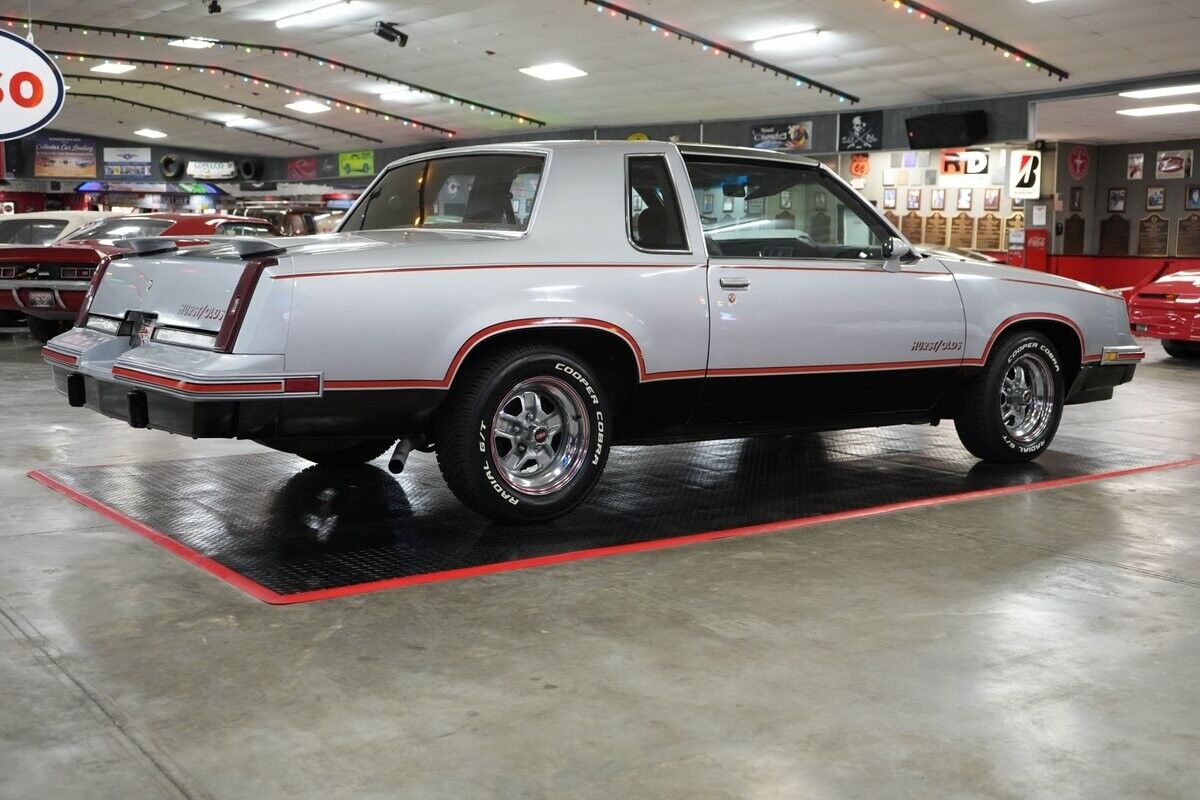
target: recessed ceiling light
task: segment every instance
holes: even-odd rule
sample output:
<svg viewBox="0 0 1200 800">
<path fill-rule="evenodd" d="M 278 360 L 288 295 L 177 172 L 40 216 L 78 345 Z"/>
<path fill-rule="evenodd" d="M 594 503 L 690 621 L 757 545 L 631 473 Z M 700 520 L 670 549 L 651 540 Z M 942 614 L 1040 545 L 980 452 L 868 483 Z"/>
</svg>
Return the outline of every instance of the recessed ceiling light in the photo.
<svg viewBox="0 0 1200 800">
<path fill-rule="evenodd" d="M 411 103 L 422 102 L 429 99 L 430 95 L 424 92 L 413 89 L 399 89 L 383 92 L 380 96 L 381 100 L 390 102 Z"/>
<path fill-rule="evenodd" d="M 820 29 L 810 29 L 766 36 L 753 42 L 752 49 L 758 52 L 791 50 L 816 43 L 822 34 Z"/>
<path fill-rule="evenodd" d="M 199 37 L 191 37 L 183 39 L 175 39 L 168 42 L 168 46 L 173 46 L 191 49 L 206 49 L 211 48 L 216 44 L 215 40 Z"/>
<path fill-rule="evenodd" d="M 1139 99 L 1149 99 L 1190 94 L 1200 93 L 1200 84 L 1190 84 L 1188 85 L 1181 85 L 1123 92 L 1119 93 L 1119 96 L 1128 98 Z"/>
<path fill-rule="evenodd" d="M 145 138 L 156 139 L 166 138 L 168 134 L 157 130 L 149 128 L 144 128 L 134 131 L 134 134 Z"/>
<path fill-rule="evenodd" d="M 325 112 L 331 110 L 329 106 L 324 103 L 309 99 L 304 99 L 288 104 L 284 107 L 300 112 L 308 114 L 313 114 Z"/>
<path fill-rule="evenodd" d="M 521 73 L 544 80 L 550 81 L 582 77 L 589 73 L 562 62 L 554 62 L 518 69 Z"/>
<path fill-rule="evenodd" d="M 224 124 L 228 127 L 253 127 L 258 125 L 260 121 L 256 119 L 250 118 L 243 116 L 238 116 L 226 120 Z"/>
<path fill-rule="evenodd" d="M 135 64 L 121 63 L 105 62 L 91 68 L 90 71 L 98 73 L 111 74 L 123 74 L 134 70 L 137 68 Z"/>
<path fill-rule="evenodd" d="M 281 17 L 275 20 L 275 27 L 280 28 L 285 28 L 310 22 L 318 21 L 351 9 L 357 4 L 355 0 L 334 0 L 334 2 L 326 2 L 318 4 L 306 10 Z"/>
<path fill-rule="evenodd" d="M 1118 110 L 1116 113 L 1121 115 L 1139 117 L 1200 112 L 1200 104 L 1190 103 L 1141 108 Z"/>
</svg>

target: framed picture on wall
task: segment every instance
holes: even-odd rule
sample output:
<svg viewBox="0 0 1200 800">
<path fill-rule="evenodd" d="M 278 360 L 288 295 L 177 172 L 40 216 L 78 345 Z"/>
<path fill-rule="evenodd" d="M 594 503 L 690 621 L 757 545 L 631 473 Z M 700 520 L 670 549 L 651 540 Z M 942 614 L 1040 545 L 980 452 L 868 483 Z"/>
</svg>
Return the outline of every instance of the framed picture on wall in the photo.
<svg viewBox="0 0 1200 800">
<path fill-rule="evenodd" d="M 891 188 L 885 188 L 883 194 L 883 207 L 886 209 L 895 209 L 897 205 L 897 190 L 893 187 Z"/>
<path fill-rule="evenodd" d="M 1190 211 L 1195 210 L 1200 210 L 1200 186 L 1193 185 L 1188 187 L 1185 199 L 1185 209 Z"/>
<path fill-rule="evenodd" d="M 1001 190 L 998 188 L 988 188 L 984 190 L 984 198 L 983 202 L 985 211 L 999 211 L 1001 202 Z"/>
<path fill-rule="evenodd" d="M 1144 177 L 1144 165 L 1145 157 L 1144 153 L 1138 153 L 1134 154 L 1129 154 L 1127 160 L 1127 180 L 1142 180 Z"/>
<path fill-rule="evenodd" d="M 789 190 L 784 190 L 779 193 L 779 204 L 782 209 L 786 209 L 791 208 L 791 196 Z"/>
<path fill-rule="evenodd" d="M 906 209 L 910 211 L 915 211 L 920 210 L 922 203 L 922 189 L 910 189 L 907 191 L 906 202 Z"/>
<path fill-rule="evenodd" d="M 728 213 L 734 211 L 734 203 L 732 198 L 726 198 L 723 202 L 722 211 Z"/>
<path fill-rule="evenodd" d="M 1070 188 L 1069 203 L 1069 211 L 1074 212 L 1082 212 L 1083 208 L 1083 187 L 1079 186 L 1074 186 Z"/>
<path fill-rule="evenodd" d="M 973 189 L 969 188 L 960 188 L 957 192 L 957 201 L 956 206 L 957 210 L 966 211 L 971 211 L 973 204 Z"/>
<path fill-rule="evenodd" d="M 1024 202 L 1025 202 L 1023 198 L 1011 198 L 1010 202 L 1011 206 L 1015 210 L 1024 208 Z"/>
<path fill-rule="evenodd" d="M 946 197 L 946 189 L 933 189 L 931 192 L 931 210 L 940 211 L 945 209 Z"/>
<path fill-rule="evenodd" d="M 827 196 L 823 191 L 819 191 L 813 196 L 814 208 L 819 209 L 825 209 L 827 202 Z"/>
<path fill-rule="evenodd" d="M 714 195 L 710 193 L 706 193 L 703 198 L 702 209 L 703 214 L 711 215 L 714 210 Z"/>
<path fill-rule="evenodd" d="M 1127 190 L 1124 188 L 1113 188 L 1108 191 L 1107 211 L 1111 213 L 1123 213 L 1126 209 Z"/>
<path fill-rule="evenodd" d="M 1165 187 L 1161 186 L 1149 186 L 1146 190 L 1146 202 L 1145 207 L 1147 211 L 1160 211 L 1165 209 Z"/>
</svg>

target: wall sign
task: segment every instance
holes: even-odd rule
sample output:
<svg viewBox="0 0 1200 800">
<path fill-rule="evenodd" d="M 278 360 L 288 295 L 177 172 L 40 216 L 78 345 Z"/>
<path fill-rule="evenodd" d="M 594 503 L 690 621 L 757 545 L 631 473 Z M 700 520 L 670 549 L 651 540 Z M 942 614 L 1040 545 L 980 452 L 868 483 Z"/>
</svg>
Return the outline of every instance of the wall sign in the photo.
<svg viewBox="0 0 1200 800">
<path fill-rule="evenodd" d="M 1024 150 L 1013 150 L 1010 157 L 1010 197 L 1017 199 L 1038 199 L 1041 194 L 1042 153 L 1038 151 Z"/>
<path fill-rule="evenodd" d="M 790 152 L 810 150 L 812 146 L 812 121 L 782 122 L 770 124 L 752 126 L 751 131 L 751 143 L 753 147 L 760 149 Z"/>
<path fill-rule="evenodd" d="M 152 156 L 150 147 L 105 147 L 102 152 L 103 158 L 103 178 L 125 178 L 152 177 Z"/>
<path fill-rule="evenodd" d="M 1069 172 L 1072 178 L 1077 181 L 1081 181 L 1085 179 L 1089 171 L 1090 165 L 1090 155 L 1086 147 L 1082 145 L 1077 145 L 1069 152 L 1067 160 L 1067 164 Z"/>
<path fill-rule="evenodd" d="M 349 177 L 375 174 L 374 161 L 374 150 L 365 151 L 343 152 L 338 154 L 338 176 L 343 177 Z"/>
<path fill-rule="evenodd" d="M 845 152 L 881 150 L 883 145 L 882 131 L 883 127 L 883 111 L 874 112 L 857 112 L 839 114 L 838 151 Z"/>
<path fill-rule="evenodd" d="M 201 180 L 215 180 L 235 177 L 238 173 L 237 164 L 233 161 L 188 161 L 186 169 L 187 176 Z"/>
<path fill-rule="evenodd" d="M 34 44 L 4 30 L 0 30 L 0 142 L 20 138 L 39 130 L 49 124 L 60 112 L 65 98 L 65 89 L 61 74 L 51 58 Z"/>
<path fill-rule="evenodd" d="M 985 149 L 949 149 L 942 152 L 940 170 L 941 174 L 950 175 L 987 175 L 990 167 L 990 152 Z"/>
<path fill-rule="evenodd" d="M 95 145 L 92 140 L 79 137 L 39 135 L 35 142 L 34 177 L 79 177 L 92 178 L 96 177 L 96 156 Z"/>
<path fill-rule="evenodd" d="M 1167 179 L 1179 179 L 1190 177 L 1192 173 L 1193 155 L 1193 150 L 1170 150 L 1157 152 L 1155 177 L 1160 180 Z"/>
<path fill-rule="evenodd" d="M 286 176 L 288 180 L 299 181 L 313 180 L 317 178 L 318 168 L 318 163 L 316 157 L 304 157 L 290 160 L 286 162 Z"/>
</svg>

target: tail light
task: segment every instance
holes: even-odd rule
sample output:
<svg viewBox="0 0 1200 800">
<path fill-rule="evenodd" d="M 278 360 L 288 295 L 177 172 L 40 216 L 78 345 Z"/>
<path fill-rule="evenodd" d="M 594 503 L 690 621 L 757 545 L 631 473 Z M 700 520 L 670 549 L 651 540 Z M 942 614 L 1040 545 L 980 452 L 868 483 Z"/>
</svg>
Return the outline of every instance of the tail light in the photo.
<svg viewBox="0 0 1200 800">
<path fill-rule="evenodd" d="M 279 264 L 275 258 L 251 260 L 247 262 L 232 295 L 217 336 L 214 348 L 215 352 L 231 353 L 255 288 L 263 271 L 267 268 Z"/>
<path fill-rule="evenodd" d="M 112 259 L 112 256 L 102 256 L 93 274 L 87 291 L 82 301 L 74 324 L 77 328 L 85 326 L 86 322 L 93 299 Z"/>
</svg>

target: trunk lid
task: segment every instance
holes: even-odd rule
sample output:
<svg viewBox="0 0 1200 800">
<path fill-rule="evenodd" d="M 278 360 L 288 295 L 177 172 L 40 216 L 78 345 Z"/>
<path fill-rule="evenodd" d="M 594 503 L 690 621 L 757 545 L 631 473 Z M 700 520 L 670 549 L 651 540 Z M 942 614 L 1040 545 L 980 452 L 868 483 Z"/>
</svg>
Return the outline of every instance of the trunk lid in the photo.
<svg viewBox="0 0 1200 800">
<path fill-rule="evenodd" d="M 218 331 L 247 262 L 236 256 L 212 254 L 208 249 L 190 249 L 142 257 L 127 256 L 115 259 L 110 263 L 96 291 L 89 312 L 121 319 L 131 310 L 156 315 L 158 325 L 198 329 L 213 332 Z"/>
</svg>

